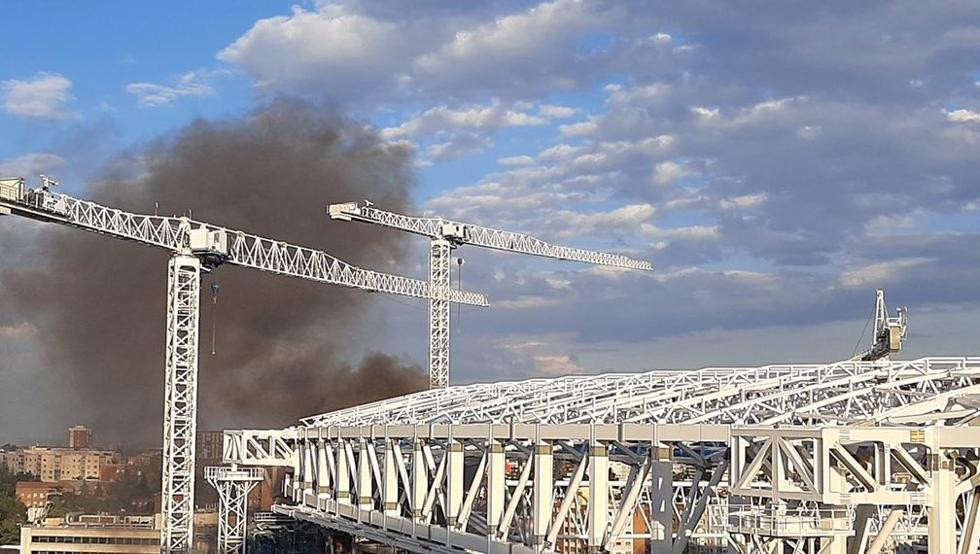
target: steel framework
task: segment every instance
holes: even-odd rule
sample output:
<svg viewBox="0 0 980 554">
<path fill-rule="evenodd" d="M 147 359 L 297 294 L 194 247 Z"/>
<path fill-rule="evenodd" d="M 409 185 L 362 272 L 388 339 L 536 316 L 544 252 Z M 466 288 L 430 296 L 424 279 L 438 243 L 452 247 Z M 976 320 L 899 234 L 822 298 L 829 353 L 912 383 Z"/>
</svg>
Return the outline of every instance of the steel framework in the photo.
<svg viewBox="0 0 980 554">
<path fill-rule="evenodd" d="M 260 468 L 254 467 L 240 468 L 233 466 L 210 466 L 205 468 L 205 478 L 219 493 L 218 551 L 227 554 L 244 554 L 247 525 L 248 494 L 264 479 L 264 471 Z"/>
<path fill-rule="evenodd" d="M 140 215 L 51 192 L 49 186 L 56 183 L 44 177 L 43 188 L 27 191 L 23 179 L 0 179 L 0 215 L 15 215 L 64 225 L 117 238 L 166 249 L 172 253 L 168 269 L 167 333 L 163 444 L 162 498 L 163 523 L 161 533 L 162 550 L 166 553 L 189 553 L 193 548 L 194 474 L 197 404 L 198 330 L 201 274 L 223 264 L 231 264 L 318 282 L 418 298 L 432 298 L 434 293 L 427 282 L 355 267 L 327 253 L 212 225 L 187 218 Z M 489 305 L 486 296 L 445 287 L 434 294 L 442 301 L 463 303 L 482 306 Z"/>
<path fill-rule="evenodd" d="M 931 554 L 976 553 L 980 502 L 980 357 L 873 362 L 846 361 L 822 365 L 782 365 L 569 377 L 456 387 L 420 393 L 307 418 L 300 426 L 281 430 L 225 432 L 225 457 L 237 463 L 288 466 L 294 475 L 286 491 L 292 502 L 274 508 L 281 513 L 414 551 L 564 551 L 579 548 L 614 550 L 642 540 L 654 552 L 684 552 L 687 547 L 718 551 L 827 553 L 878 552 L 901 545 L 925 545 Z"/>
<path fill-rule="evenodd" d="M 191 552 L 193 545 L 195 459 L 197 399 L 198 337 L 201 262 L 198 258 L 188 253 L 179 253 L 171 257 L 168 267 L 167 335 L 165 379 L 164 426 L 162 485 L 162 543 L 170 546 L 170 551 Z"/>
<path fill-rule="evenodd" d="M 448 388 L 450 381 L 450 315 L 449 304 L 442 295 L 450 294 L 451 249 L 465 244 L 508 252 L 636 270 L 652 270 L 650 262 L 636 260 L 620 255 L 555 245 L 529 235 L 444 219 L 409 216 L 377 209 L 367 200 L 363 205 L 352 203 L 335 204 L 328 206 L 327 211 L 331 218 L 344 221 L 361 221 L 425 236 L 430 239 L 430 286 L 433 290 L 429 312 L 429 363 L 430 389 Z"/>
</svg>

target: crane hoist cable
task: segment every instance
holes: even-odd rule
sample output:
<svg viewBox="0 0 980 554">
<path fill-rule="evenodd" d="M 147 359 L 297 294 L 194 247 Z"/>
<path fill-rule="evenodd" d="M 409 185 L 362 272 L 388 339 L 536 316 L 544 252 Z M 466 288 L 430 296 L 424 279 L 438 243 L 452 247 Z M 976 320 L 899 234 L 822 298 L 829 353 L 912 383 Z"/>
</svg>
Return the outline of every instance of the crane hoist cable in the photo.
<svg viewBox="0 0 980 554">
<path fill-rule="evenodd" d="M 212 345 L 211 354 L 212 356 L 216 355 L 216 326 L 218 314 L 218 296 L 221 288 L 219 283 L 214 282 L 211 284 L 212 298 Z"/>
<path fill-rule="evenodd" d="M 464 261 L 462 257 L 457 257 L 458 270 L 457 289 L 460 290 L 462 289 L 462 268 Z M 461 311 L 460 306 L 457 305 L 457 321 L 456 330 L 458 335 L 461 334 Z"/>
</svg>

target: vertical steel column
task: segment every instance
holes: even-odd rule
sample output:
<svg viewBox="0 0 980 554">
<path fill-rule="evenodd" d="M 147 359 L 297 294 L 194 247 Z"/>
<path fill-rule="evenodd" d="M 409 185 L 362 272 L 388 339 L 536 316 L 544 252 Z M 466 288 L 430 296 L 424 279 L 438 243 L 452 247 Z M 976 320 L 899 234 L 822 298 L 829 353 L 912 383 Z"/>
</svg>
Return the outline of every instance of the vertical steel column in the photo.
<svg viewBox="0 0 980 554">
<path fill-rule="evenodd" d="M 165 554 L 188 553 L 193 549 L 193 536 L 196 422 L 200 291 L 201 277 L 201 265 L 199 259 L 189 254 L 179 253 L 171 257 L 168 267 L 167 331 L 163 442 L 161 551 Z"/>
<path fill-rule="evenodd" d="M 317 449 L 318 454 L 317 471 L 317 497 L 319 501 L 328 498 L 332 492 L 331 485 L 331 474 L 327 460 L 327 455 L 328 449 L 332 448 L 332 444 L 328 440 L 319 439 Z"/>
<path fill-rule="evenodd" d="M 261 468 L 249 468 L 241 469 L 233 467 L 206 467 L 206 479 L 219 493 L 218 553 L 226 554 L 245 554 L 245 539 L 247 528 L 247 503 L 248 495 L 261 480 L 264 472 Z"/>
<path fill-rule="evenodd" d="M 956 514 L 956 489 L 957 479 L 954 459 L 955 451 L 946 452 L 934 447 L 929 457 L 932 474 L 932 482 L 930 503 L 927 509 L 928 527 L 928 554 L 948 554 L 956 551 L 957 543 Z"/>
<path fill-rule="evenodd" d="M 587 540 L 588 552 L 599 552 L 604 544 L 609 515 L 609 491 L 608 476 L 609 470 L 608 451 L 606 445 L 594 443 L 590 445 L 589 460 L 589 488 L 588 535 Z"/>
<path fill-rule="evenodd" d="M 373 509 L 374 505 L 373 484 L 371 462 L 371 453 L 367 446 L 367 439 L 362 437 L 358 441 L 358 450 L 356 474 L 357 474 L 357 503 L 358 507 L 364 510 L 368 510 Z"/>
<path fill-rule="evenodd" d="M 384 514 L 390 516 L 398 516 L 400 513 L 399 507 L 398 470 L 398 463 L 402 460 L 396 460 L 395 439 L 385 438 L 385 445 L 382 497 Z"/>
<path fill-rule="evenodd" d="M 651 471 L 649 489 L 651 500 L 651 524 L 658 526 L 661 533 L 660 537 L 651 539 L 651 554 L 668 554 L 672 552 L 673 542 L 674 507 L 673 500 L 673 464 L 670 460 L 670 447 L 658 445 L 651 449 Z M 703 497 L 711 496 L 710 487 L 706 486 L 703 493 Z M 687 535 L 683 521 L 679 532 Z M 691 486 L 696 489 L 699 485 L 699 481 L 693 481 Z"/>
<path fill-rule="evenodd" d="M 507 486 L 506 481 L 506 454 L 503 444 L 491 439 L 488 444 L 489 448 L 487 474 L 487 496 L 486 500 L 487 528 L 488 541 L 497 535 L 505 507 Z"/>
<path fill-rule="evenodd" d="M 351 495 L 350 480 L 349 459 L 346 451 L 347 447 L 346 440 L 338 437 L 337 441 L 336 456 L 336 478 L 333 480 L 335 484 L 337 503 L 348 505 L 352 503 Z"/>
<path fill-rule="evenodd" d="M 450 310 L 449 293 L 451 285 L 450 277 L 451 263 L 451 244 L 442 238 L 431 241 L 430 256 L 430 291 L 431 295 L 429 311 L 429 363 L 430 389 L 441 389 L 449 386 L 450 359 Z"/>
<path fill-rule="evenodd" d="M 463 443 L 451 439 L 447 444 L 447 455 L 446 500 L 445 512 L 448 527 L 453 529 L 457 525 L 464 495 L 464 456 Z"/>
<path fill-rule="evenodd" d="M 534 475 L 532 499 L 532 539 L 534 550 L 539 553 L 545 549 L 545 540 L 551 524 L 554 513 L 553 489 L 554 481 L 553 447 L 550 443 L 539 441 L 534 448 Z"/>
</svg>

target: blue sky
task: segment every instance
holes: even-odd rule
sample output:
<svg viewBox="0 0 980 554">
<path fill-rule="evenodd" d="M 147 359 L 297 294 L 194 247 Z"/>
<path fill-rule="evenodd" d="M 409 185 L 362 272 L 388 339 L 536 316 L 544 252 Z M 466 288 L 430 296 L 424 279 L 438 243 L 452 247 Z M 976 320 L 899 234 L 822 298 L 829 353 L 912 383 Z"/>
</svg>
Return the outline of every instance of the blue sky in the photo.
<svg viewBox="0 0 980 554">
<path fill-rule="evenodd" d="M 468 3 L 428 0 L 411 4 L 343 0 L 311 3 L 260 2 L 4 2 L 0 14 L 17 39 L 4 41 L 0 68 L 0 173 L 53 173 L 80 194 L 122 153 L 182 128 L 194 119 L 236 117 L 277 95 L 325 102 L 412 152 L 415 211 L 530 232 L 569 244 L 625 252 L 654 262 L 654 275 L 634 275 L 464 250 L 467 288 L 489 292 L 496 307 L 484 312 L 465 310 L 454 344 L 455 382 L 597 371 L 836 359 L 850 354 L 880 287 L 892 304 L 908 304 L 913 318 L 908 355 L 976 353 L 980 310 L 980 8 L 975 2 L 806 2 L 676 3 L 575 0 Z M 384 338 L 383 350 L 425 363 L 424 313 L 380 298 L 363 318 Z M 12 349 L 44 328 L 24 313 L 21 321 L 0 321 L 0 341 Z M 416 245 L 399 272 L 425 275 L 424 244 Z M 380 347 L 364 340 L 351 346 L 351 357 Z"/>
</svg>

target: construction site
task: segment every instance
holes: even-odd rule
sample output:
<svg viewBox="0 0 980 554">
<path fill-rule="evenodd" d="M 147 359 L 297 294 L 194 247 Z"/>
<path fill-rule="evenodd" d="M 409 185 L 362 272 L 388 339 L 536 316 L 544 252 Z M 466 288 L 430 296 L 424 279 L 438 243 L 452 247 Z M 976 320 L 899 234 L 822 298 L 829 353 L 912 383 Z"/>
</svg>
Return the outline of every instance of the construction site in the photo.
<svg viewBox="0 0 980 554">
<path fill-rule="evenodd" d="M 861 353 L 849 359 L 817 364 L 785 364 L 584 375 L 456 385 L 451 377 L 451 305 L 493 306 L 486 295 L 454 288 L 450 278 L 453 249 L 474 247 L 643 272 L 653 271 L 650 263 L 620 255 L 560 246 L 524 234 L 434 217 L 419 217 L 386 211 L 368 202 L 329 204 L 323 217 L 410 233 L 429 239 L 428 281 L 353 266 L 329 253 L 192 219 L 131 213 L 55 192 L 47 176 L 32 190 L 20 177 L 0 180 L 0 215 L 30 219 L 166 250 L 168 283 L 163 440 L 161 552 L 172 554 L 193 552 L 195 455 L 202 276 L 226 264 L 319 283 L 428 301 L 429 390 L 310 416 L 282 429 L 225 429 L 222 466 L 206 467 L 206 479 L 219 493 L 219 551 L 241 554 L 255 533 L 304 533 L 318 538 L 305 548 L 320 552 L 460 552 L 867 554 L 889 553 L 972 554 L 980 549 L 980 357 L 898 359 L 909 328 L 906 308 L 888 311 L 883 291 L 876 292 L 870 337 Z M 248 513 L 248 493 L 271 470 L 286 475 L 272 512 Z"/>
</svg>

